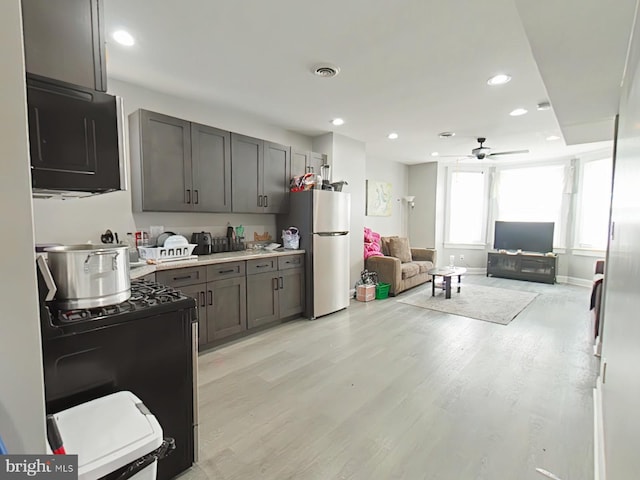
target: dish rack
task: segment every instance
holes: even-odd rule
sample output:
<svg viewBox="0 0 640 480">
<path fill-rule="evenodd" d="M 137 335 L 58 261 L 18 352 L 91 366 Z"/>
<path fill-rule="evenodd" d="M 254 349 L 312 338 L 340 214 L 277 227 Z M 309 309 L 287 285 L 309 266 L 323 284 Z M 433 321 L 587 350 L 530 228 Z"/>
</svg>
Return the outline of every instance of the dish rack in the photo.
<svg viewBox="0 0 640 480">
<path fill-rule="evenodd" d="M 198 245 L 194 244 L 189 244 L 185 245 L 172 247 L 143 247 L 139 246 L 138 250 L 140 258 L 146 260 L 152 260 L 157 261 L 162 260 L 164 261 L 177 260 L 190 257 L 194 249 Z"/>
</svg>

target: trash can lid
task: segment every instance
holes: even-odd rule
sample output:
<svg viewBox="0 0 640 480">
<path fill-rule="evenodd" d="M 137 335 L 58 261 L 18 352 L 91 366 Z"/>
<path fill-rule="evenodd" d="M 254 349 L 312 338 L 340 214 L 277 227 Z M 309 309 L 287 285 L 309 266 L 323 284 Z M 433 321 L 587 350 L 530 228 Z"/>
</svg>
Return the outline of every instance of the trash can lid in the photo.
<svg viewBox="0 0 640 480">
<path fill-rule="evenodd" d="M 78 454 L 78 472 L 80 480 L 91 480 L 100 478 L 130 463 L 160 447 L 163 439 L 162 429 L 155 417 L 133 393 L 126 391 L 121 391 L 54 414 L 67 454 Z"/>
</svg>

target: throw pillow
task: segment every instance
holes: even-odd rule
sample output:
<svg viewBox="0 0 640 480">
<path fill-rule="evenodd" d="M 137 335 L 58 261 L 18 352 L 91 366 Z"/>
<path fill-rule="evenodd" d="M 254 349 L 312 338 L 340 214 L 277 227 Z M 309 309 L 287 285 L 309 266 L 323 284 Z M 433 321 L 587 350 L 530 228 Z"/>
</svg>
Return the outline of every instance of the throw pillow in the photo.
<svg viewBox="0 0 640 480">
<path fill-rule="evenodd" d="M 411 251 L 408 238 L 400 237 L 391 238 L 389 242 L 389 248 L 390 256 L 398 258 L 403 263 L 407 263 L 412 261 Z"/>
<path fill-rule="evenodd" d="M 393 236 L 389 237 L 381 237 L 380 241 L 381 243 L 381 250 L 384 256 L 391 256 L 389 249 L 389 243 L 391 239 L 398 238 L 397 236 Z"/>
</svg>

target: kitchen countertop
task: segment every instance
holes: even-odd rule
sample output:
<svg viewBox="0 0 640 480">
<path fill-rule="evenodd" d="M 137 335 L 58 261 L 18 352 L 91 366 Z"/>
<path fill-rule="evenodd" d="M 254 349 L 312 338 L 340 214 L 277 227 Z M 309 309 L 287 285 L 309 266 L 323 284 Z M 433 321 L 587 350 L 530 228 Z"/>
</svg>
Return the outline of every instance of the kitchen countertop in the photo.
<svg viewBox="0 0 640 480">
<path fill-rule="evenodd" d="M 217 264 L 268 257 L 274 257 L 298 254 L 304 254 L 306 250 L 290 250 L 278 249 L 273 251 L 263 250 L 248 250 L 229 252 L 225 252 L 208 255 L 203 255 L 199 256 L 195 259 L 180 260 L 156 264 L 147 264 L 139 266 L 132 266 L 130 270 L 130 278 L 135 279 L 159 271 L 198 266 L 204 266 L 213 264 Z"/>
</svg>

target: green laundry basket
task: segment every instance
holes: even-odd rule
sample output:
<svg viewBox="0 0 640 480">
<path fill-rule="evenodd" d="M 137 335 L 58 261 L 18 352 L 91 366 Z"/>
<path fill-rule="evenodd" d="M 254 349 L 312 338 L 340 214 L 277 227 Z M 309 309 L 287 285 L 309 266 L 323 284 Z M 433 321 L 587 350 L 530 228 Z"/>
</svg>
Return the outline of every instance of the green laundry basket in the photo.
<svg viewBox="0 0 640 480">
<path fill-rule="evenodd" d="M 378 283 L 376 286 L 376 293 L 375 298 L 378 299 L 384 299 L 388 298 L 389 294 L 390 284 L 386 283 Z"/>
</svg>

